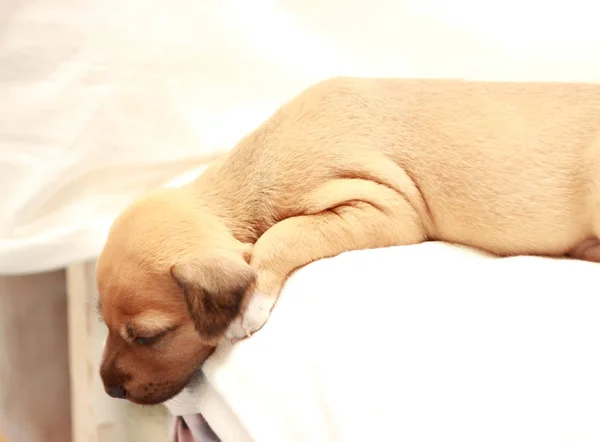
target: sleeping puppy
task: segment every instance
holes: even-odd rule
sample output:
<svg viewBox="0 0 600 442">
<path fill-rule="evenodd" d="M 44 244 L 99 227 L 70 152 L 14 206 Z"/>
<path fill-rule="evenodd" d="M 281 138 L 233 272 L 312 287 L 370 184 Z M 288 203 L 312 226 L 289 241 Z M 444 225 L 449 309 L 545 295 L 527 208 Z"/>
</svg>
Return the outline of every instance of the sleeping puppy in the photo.
<svg viewBox="0 0 600 442">
<path fill-rule="evenodd" d="M 108 394 L 148 405 L 168 400 L 182 389 L 219 342 L 247 337 L 264 325 L 286 279 L 295 270 L 311 262 L 350 250 L 413 244 L 429 240 L 441 240 L 477 247 L 502 256 L 527 254 L 600 260 L 600 84 L 504 83 L 427 80 L 335 78 L 314 85 L 283 106 L 259 128 L 242 139 L 234 149 L 187 187 L 160 191 L 133 204 L 116 219 L 98 263 L 97 277 L 101 314 L 110 330 L 100 371 Z"/>
</svg>

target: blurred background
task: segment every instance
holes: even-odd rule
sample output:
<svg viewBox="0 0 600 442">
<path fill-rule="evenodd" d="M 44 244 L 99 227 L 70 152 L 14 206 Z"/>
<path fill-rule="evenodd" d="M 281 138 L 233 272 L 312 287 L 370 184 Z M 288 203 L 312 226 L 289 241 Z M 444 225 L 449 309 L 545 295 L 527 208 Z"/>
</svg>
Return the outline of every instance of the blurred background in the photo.
<svg viewBox="0 0 600 442">
<path fill-rule="evenodd" d="M 93 265 L 114 216 L 135 197 L 156 187 L 180 185 L 196 176 L 213 158 L 231 147 L 282 103 L 315 81 L 338 75 L 414 77 L 451 77 L 492 80 L 600 81 L 600 5 L 587 0 L 552 1 L 400 0 L 0 0 L 0 313 L 0 442 L 73 442 L 166 440 L 165 415 L 163 409 L 140 409 L 105 398 L 95 372 L 103 335 L 88 305 L 94 296 Z"/>
</svg>

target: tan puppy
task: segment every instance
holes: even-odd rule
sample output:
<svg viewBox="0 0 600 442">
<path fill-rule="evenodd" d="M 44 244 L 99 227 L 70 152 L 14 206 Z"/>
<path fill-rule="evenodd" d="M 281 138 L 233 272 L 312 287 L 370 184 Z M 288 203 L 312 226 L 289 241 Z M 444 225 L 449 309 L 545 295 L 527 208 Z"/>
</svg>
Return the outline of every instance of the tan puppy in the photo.
<svg viewBox="0 0 600 442">
<path fill-rule="evenodd" d="M 318 83 L 283 106 L 258 129 L 241 140 L 234 150 L 185 188 L 161 191 L 129 207 L 114 224 L 98 264 L 98 283 L 102 315 L 110 330 L 101 371 L 108 393 L 142 403 L 162 402 L 179 392 L 219 341 L 225 338 L 235 340 L 251 334 L 264 325 L 286 279 L 294 270 L 316 260 L 350 250 L 411 244 L 429 240 L 442 240 L 478 247 L 500 255 L 535 254 L 553 256 L 572 255 L 600 262 L 600 85 L 468 82 L 464 81 L 337 78 Z"/>
</svg>

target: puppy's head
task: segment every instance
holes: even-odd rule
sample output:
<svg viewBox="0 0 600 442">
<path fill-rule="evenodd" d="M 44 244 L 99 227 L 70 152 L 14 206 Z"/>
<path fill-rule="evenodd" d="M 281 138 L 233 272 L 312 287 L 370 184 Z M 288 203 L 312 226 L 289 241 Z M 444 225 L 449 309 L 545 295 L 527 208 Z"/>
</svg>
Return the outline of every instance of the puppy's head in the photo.
<svg viewBox="0 0 600 442">
<path fill-rule="evenodd" d="M 99 297 L 99 311 L 109 330 L 100 372 L 107 393 L 114 397 L 125 398 L 137 403 L 152 404 L 163 402 L 177 394 L 189 382 L 205 359 L 210 355 L 230 324 L 240 313 L 246 301 L 246 295 L 256 276 L 249 264 L 250 246 L 240 243 L 232 237 L 220 220 L 205 208 L 190 209 L 189 201 L 176 191 L 159 194 L 135 204 L 123 213 L 114 223 L 103 251 L 98 261 L 97 278 Z"/>
</svg>

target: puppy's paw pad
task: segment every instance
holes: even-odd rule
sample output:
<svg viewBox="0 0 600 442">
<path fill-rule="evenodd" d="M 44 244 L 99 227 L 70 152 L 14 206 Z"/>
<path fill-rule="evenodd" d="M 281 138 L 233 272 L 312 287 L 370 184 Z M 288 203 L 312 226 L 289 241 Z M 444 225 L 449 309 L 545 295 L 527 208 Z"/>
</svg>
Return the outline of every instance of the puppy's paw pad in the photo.
<svg viewBox="0 0 600 442">
<path fill-rule="evenodd" d="M 258 292 L 253 294 L 243 314 L 232 323 L 225 334 L 225 338 L 232 343 L 250 336 L 254 333 L 262 328 L 269 318 L 276 300 L 276 296 L 269 296 Z"/>
</svg>

